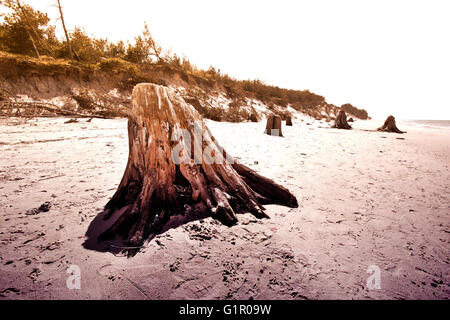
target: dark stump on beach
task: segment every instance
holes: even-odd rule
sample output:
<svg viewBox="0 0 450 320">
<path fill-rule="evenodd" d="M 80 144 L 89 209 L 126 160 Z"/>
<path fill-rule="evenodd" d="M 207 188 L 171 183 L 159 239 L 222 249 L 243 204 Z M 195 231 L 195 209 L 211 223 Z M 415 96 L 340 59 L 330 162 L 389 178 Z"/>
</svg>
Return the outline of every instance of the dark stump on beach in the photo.
<svg viewBox="0 0 450 320">
<path fill-rule="evenodd" d="M 378 128 L 377 131 L 386 132 L 400 133 L 399 134 L 405 133 L 397 128 L 396 123 L 395 117 L 391 115 L 385 120 L 385 121 L 382 127 Z"/>
<path fill-rule="evenodd" d="M 270 115 L 267 119 L 266 128 L 264 133 L 265 133 L 269 135 L 278 136 L 282 137 L 282 128 L 281 130 L 282 122 L 281 117 L 276 115 Z"/>
<path fill-rule="evenodd" d="M 293 125 L 291 116 L 287 116 L 285 122 L 286 120 L 286 126 L 291 126 Z"/>
<path fill-rule="evenodd" d="M 110 219 L 117 211 L 122 212 L 117 219 L 98 239 L 105 240 L 120 236 L 128 241 L 127 254 L 131 256 L 137 253 L 145 240 L 152 238 L 161 231 L 167 221 L 174 215 L 187 215 L 198 216 L 199 212 L 209 215 L 230 226 L 237 222 L 236 213 L 249 212 L 259 218 L 267 218 L 263 204 L 278 204 L 290 207 L 298 207 L 297 198 L 285 188 L 262 176 L 244 165 L 238 163 L 222 149 L 205 124 L 198 112 L 169 88 L 152 84 L 139 84 L 134 88 L 128 122 L 129 150 L 128 162 L 121 181 L 115 194 L 105 206 L 105 219 Z"/>
<path fill-rule="evenodd" d="M 258 122 L 258 115 L 257 117 L 256 113 L 252 113 L 249 118 L 250 121 L 253 122 Z"/>
<path fill-rule="evenodd" d="M 335 120 L 335 124 L 334 124 L 333 128 L 344 129 L 352 129 L 352 127 L 348 124 L 346 115 L 345 111 L 341 110 L 340 111 L 338 115 Z"/>
</svg>

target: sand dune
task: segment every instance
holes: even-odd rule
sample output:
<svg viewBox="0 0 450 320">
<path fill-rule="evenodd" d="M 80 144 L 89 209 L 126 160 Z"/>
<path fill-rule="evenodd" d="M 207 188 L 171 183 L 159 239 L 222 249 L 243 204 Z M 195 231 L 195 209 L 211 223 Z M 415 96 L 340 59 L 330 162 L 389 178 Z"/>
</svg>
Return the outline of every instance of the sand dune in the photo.
<svg viewBox="0 0 450 320">
<path fill-rule="evenodd" d="M 380 126 L 382 121 L 355 121 L 353 130 L 330 129 L 328 124 L 310 120 L 294 120 L 294 127 L 283 127 L 284 138 L 263 135 L 264 123 L 223 123 L 207 121 L 211 131 L 225 149 L 243 163 L 289 188 L 299 199 L 299 209 L 293 209 L 272 205 L 266 208 L 271 219 L 258 220 L 249 214 L 239 215 L 239 224 L 229 228 L 210 218 L 194 221 L 169 230 L 147 244 L 145 249 L 132 259 L 123 258 L 117 248 L 97 246 L 85 235 L 102 209 L 119 184 L 128 156 L 126 120 L 81 120 L 77 123 L 63 124 L 68 119 L 40 119 L 14 125 L 0 124 L 0 243 L 0 299 L 322 299 L 448 299 L 450 295 L 449 254 L 450 212 L 450 131 L 399 125 L 407 134 L 400 135 L 369 131 Z M 81 289 L 69 290 L 66 285 L 69 265 L 78 265 L 81 271 Z M 366 285 L 371 264 L 381 269 L 381 289 L 369 290 Z"/>
</svg>

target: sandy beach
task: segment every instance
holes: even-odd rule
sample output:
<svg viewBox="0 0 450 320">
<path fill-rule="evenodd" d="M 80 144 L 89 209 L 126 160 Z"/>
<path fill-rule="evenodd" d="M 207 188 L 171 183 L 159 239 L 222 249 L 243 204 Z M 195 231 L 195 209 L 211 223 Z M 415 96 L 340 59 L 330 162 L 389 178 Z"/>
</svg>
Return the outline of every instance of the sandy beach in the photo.
<svg viewBox="0 0 450 320">
<path fill-rule="evenodd" d="M 382 125 L 382 121 L 355 121 L 353 130 L 330 129 L 330 124 L 309 119 L 294 119 L 294 127 L 283 127 L 283 138 L 263 135 L 265 122 L 235 124 L 208 120 L 207 124 L 222 146 L 239 161 L 288 188 L 298 199 L 300 208 L 294 209 L 273 205 L 266 206 L 270 219 L 258 220 L 249 214 L 241 214 L 237 225 L 228 228 L 211 218 L 190 222 L 160 234 L 133 258 L 126 258 L 114 247 L 107 248 L 97 245 L 94 238 L 103 207 L 114 193 L 123 174 L 128 156 L 127 120 L 82 119 L 75 123 L 64 124 L 67 118 L 31 120 L 25 123 L 2 120 L 0 127 L 0 299 L 398 299 L 448 299 L 450 295 L 449 241 L 450 227 L 450 130 L 426 128 L 399 123 L 399 128 L 408 132 L 403 135 L 370 131 Z M 70 265 L 80 266 L 82 288 L 69 290 L 66 284 Z M 380 289 L 368 289 L 369 266 L 379 267 L 381 279 Z"/>
</svg>

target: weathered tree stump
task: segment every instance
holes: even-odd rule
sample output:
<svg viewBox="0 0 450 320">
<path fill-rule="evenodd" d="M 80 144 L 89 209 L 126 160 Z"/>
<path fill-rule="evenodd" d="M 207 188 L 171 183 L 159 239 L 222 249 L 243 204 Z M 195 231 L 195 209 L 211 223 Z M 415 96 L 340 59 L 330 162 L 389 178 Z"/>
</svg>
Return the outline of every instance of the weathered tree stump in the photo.
<svg viewBox="0 0 450 320">
<path fill-rule="evenodd" d="M 286 126 L 292 126 L 293 124 L 292 125 L 292 120 L 291 116 L 287 116 L 286 119 Z"/>
<path fill-rule="evenodd" d="M 100 236 L 101 240 L 111 239 L 119 235 L 128 241 L 127 253 L 133 256 L 146 240 L 151 238 L 159 232 L 170 218 L 176 215 L 184 215 L 197 216 L 198 212 L 209 214 L 230 227 L 237 222 L 236 213 L 249 212 L 259 218 L 267 218 L 263 204 L 278 204 L 290 207 L 298 207 L 297 199 L 285 188 L 268 179 L 261 176 L 249 168 L 237 162 L 222 149 L 209 130 L 196 110 L 169 88 L 152 84 L 139 84 L 133 89 L 132 102 L 128 123 L 129 145 L 129 154 L 127 166 L 117 191 L 105 207 L 105 219 L 109 218 L 119 211 L 123 212 L 113 224 Z"/>
<path fill-rule="evenodd" d="M 267 119 L 266 128 L 264 133 L 265 133 L 269 135 L 278 136 L 282 137 L 282 127 L 281 129 L 282 124 L 281 117 L 276 115 L 270 115 Z"/>
<path fill-rule="evenodd" d="M 390 115 L 385 121 L 382 127 L 378 128 L 377 131 L 388 132 L 392 132 L 401 134 L 406 132 L 404 132 L 398 129 L 396 125 L 396 121 L 394 116 Z"/>
<path fill-rule="evenodd" d="M 354 122 L 354 120 L 351 116 L 348 120 L 348 122 Z"/>
<path fill-rule="evenodd" d="M 340 111 L 338 115 L 335 120 L 335 124 L 334 124 L 333 128 L 344 129 L 352 129 L 352 127 L 348 124 L 345 111 L 341 110 Z"/>
</svg>

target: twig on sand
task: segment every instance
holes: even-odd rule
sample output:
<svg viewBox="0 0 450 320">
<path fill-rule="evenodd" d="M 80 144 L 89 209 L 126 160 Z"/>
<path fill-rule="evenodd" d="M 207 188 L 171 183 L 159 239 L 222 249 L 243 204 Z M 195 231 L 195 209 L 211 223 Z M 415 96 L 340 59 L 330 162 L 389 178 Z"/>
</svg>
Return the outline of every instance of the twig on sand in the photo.
<svg viewBox="0 0 450 320">
<path fill-rule="evenodd" d="M 65 255 L 62 255 L 61 257 L 54 260 L 50 260 L 41 262 L 43 264 L 52 264 L 59 261 L 65 257 Z"/>
<path fill-rule="evenodd" d="M 62 177 L 66 175 L 64 174 L 60 174 L 62 175 L 48 177 L 40 179 L 38 179 L 38 181 L 42 181 L 52 179 Z"/>
<path fill-rule="evenodd" d="M 441 278 L 441 276 L 440 276 L 435 273 L 430 272 L 419 267 L 415 267 L 416 270 L 421 271 L 425 273 L 436 277 Z"/>
<path fill-rule="evenodd" d="M 118 246 L 108 243 L 107 244 L 108 246 L 119 249 L 138 249 L 145 248 L 148 246 Z"/>
<path fill-rule="evenodd" d="M 136 289 L 144 296 L 148 299 L 150 299 L 150 298 L 145 291 L 139 285 L 129 278 L 124 274 L 115 266 L 111 264 L 107 264 L 99 268 L 97 271 L 98 274 L 103 275 L 100 271 L 102 269 L 107 267 L 111 267 L 112 268 L 132 285 Z"/>
</svg>

